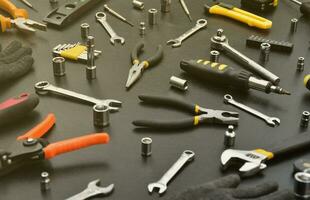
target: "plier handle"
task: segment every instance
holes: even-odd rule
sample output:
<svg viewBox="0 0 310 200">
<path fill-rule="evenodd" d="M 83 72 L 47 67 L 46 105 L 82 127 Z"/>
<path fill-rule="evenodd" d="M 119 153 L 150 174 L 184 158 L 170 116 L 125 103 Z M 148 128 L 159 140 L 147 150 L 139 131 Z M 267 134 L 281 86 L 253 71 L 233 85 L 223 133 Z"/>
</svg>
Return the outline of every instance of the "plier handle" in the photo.
<svg viewBox="0 0 310 200">
<path fill-rule="evenodd" d="M 239 114 L 236 112 L 209 109 L 201 107 L 201 106 L 176 99 L 165 97 L 144 95 L 140 95 L 139 98 L 142 102 L 153 104 L 178 108 L 195 115 L 187 118 L 174 121 L 169 121 L 147 120 L 139 120 L 133 121 L 133 125 L 147 128 L 164 129 L 174 129 L 187 128 L 194 127 L 203 123 L 226 124 L 237 125 L 239 120 Z"/>
<path fill-rule="evenodd" d="M 87 135 L 54 143 L 50 144 L 45 140 L 40 138 L 45 134 L 55 125 L 56 119 L 54 114 L 49 114 L 45 119 L 45 120 L 29 131 L 25 134 L 17 138 L 17 141 L 13 143 L 9 149 L 5 150 L 0 150 L 0 176 L 4 175 L 22 166 L 27 164 L 31 164 L 36 161 L 41 160 L 47 160 L 52 158 L 58 155 L 94 145 L 101 144 L 105 144 L 109 142 L 109 135 L 105 133 L 100 133 Z"/>
<path fill-rule="evenodd" d="M 143 51 L 144 45 L 145 45 L 143 41 L 139 41 L 134 48 L 131 53 L 131 58 L 133 65 L 130 70 L 129 73 L 126 85 L 126 88 L 128 88 L 132 86 L 142 75 L 143 71 L 149 67 L 157 64 L 163 57 L 163 49 L 161 45 L 158 45 L 157 50 L 157 51 L 153 56 L 141 61 L 139 58 L 139 54 Z"/>
</svg>

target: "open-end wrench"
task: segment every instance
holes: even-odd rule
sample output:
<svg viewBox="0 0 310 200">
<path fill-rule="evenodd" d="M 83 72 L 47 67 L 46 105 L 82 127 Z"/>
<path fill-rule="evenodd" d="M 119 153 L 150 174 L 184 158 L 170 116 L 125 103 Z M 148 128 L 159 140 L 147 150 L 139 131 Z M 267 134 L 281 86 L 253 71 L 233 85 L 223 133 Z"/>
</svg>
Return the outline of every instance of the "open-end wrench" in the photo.
<svg viewBox="0 0 310 200">
<path fill-rule="evenodd" d="M 280 125 L 280 119 L 275 117 L 271 117 L 264 114 L 252 108 L 245 105 L 234 100 L 232 96 L 228 94 L 227 94 L 225 95 L 224 96 L 224 103 L 229 104 L 230 104 L 247 112 L 262 119 L 269 125 L 273 127 Z"/>
<path fill-rule="evenodd" d="M 103 26 L 110 36 L 110 42 L 114 45 L 116 40 L 122 44 L 126 43 L 125 42 L 125 39 L 122 37 L 118 36 L 109 24 L 106 19 L 106 14 L 103 12 L 97 12 L 96 14 L 96 18 L 98 22 L 100 22 L 102 26 Z"/>
<path fill-rule="evenodd" d="M 206 27 L 207 25 L 207 20 L 203 19 L 199 19 L 198 21 L 197 19 L 196 25 L 185 33 L 183 34 L 179 37 L 175 39 L 170 39 L 172 40 L 167 41 L 167 45 L 171 45 L 173 47 L 177 47 L 181 46 L 182 42 L 201 29 Z"/>
<path fill-rule="evenodd" d="M 169 182 L 178 172 L 186 163 L 193 160 L 195 155 L 195 153 L 194 152 L 189 150 L 185 150 L 180 157 L 173 165 L 162 177 L 160 180 L 154 183 L 150 183 L 148 186 L 148 191 L 151 193 L 154 189 L 155 188 L 159 189 L 159 194 L 163 194 L 167 189 L 167 185 Z"/>
<path fill-rule="evenodd" d="M 106 187 L 99 187 L 98 184 L 100 184 L 100 179 L 93 181 L 89 183 L 87 188 L 80 193 L 75 195 L 71 197 L 66 199 L 67 200 L 84 200 L 89 198 L 92 197 L 99 195 L 105 195 L 105 196 L 110 194 L 114 189 L 114 184 L 112 184 Z"/>
<path fill-rule="evenodd" d="M 55 86 L 46 81 L 41 81 L 37 83 L 36 82 L 35 87 L 36 93 L 42 95 L 46 94 L 50 92 L 64 96 L 72 98 L 86 102 L 93 104 L 95 104 L 94 107 L 100 105 L 98 106 L 103 106 L 107 108 L 110 112 L 114 111 L 118 111 L 120 106 L 123 103 L 117 100 L 109 99 L 98 99 L 81 94 L 68 90 L 61 88 Z"/>
</svg>

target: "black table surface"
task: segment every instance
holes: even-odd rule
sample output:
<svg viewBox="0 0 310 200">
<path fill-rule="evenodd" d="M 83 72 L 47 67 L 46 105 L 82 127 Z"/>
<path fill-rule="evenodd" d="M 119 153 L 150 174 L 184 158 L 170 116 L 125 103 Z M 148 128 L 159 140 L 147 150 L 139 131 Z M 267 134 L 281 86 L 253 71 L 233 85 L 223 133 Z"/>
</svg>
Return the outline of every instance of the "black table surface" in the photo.
<svg viewBox="0 0 310 200">
<path fill-rule="evenodd" d="M 194 20 L 204 18 L 208 20 L 208 27 L 185 41 L 180 48 L 173 48 L 165 45 L 166 41 L 183 33 L 193 26 L 195 22 L 190 23 L 177 0 L 172 1 L 171 12 L 166 14 L 160 13 L 160 1 L 145 0 L 145 11 L 133 10 L 130 0 L 103 1 L 103 2 L 62 30 L 49 28 L 46 33 L 38 31 L 35 35 L 16 32 L 0 33 L 0 43 L 5 46 L 15 39 L 32 47 L 35 60 L 34 69 L 24 77 L 1 86 L 1 100 L 26 92 L 34 92 L 34 85 L 37 81 L 46 80 L 55 85 L 84 94 L 100 98 L 110 98 L 122 101 L 123 105 L 119 112 L 110 115 L 110 126 L 104 129 L 111 137 L 111 142 L 106 145 L 101 145 L 62 155 L 38 165 L 25 167 L 0 179 L 0 199 L 10 200 L 23 199 L 65 199 L 83 190 L 91 180 L 100 179 L 103 186 L 115 183 L 115 192 L 104 199 L 158 199 L 158 194 L 148 195 L 147 184 L 158 180 L 177 159 L 184 150 L 189 149 L 196 153 L 196 160 L 189 165 L 169 184 L 165 197 L 192 186 L 215 179 L 225 175 L 221 172 L 219 159 L 223 149 L 223 136 L 227 127 L 208 125 L 186 130 L 170 131 L 138 130 L 130 123 L 134 120 L 147 118 L 176 119 L 189 115 L 172 109 L 140 105 L 138 95 L 146 93 L 174 97 L 197 103 L 208 108 L 236 111 L 240 112 L 240 121 L 237 130 L 236 149 L 266 148 L 284 139 L 308 132 L 300 130 L 299 124 L 302 111 L 309 110 L 309 92 L 302 85 L 304 75 L 309 71 L 309 43 L 309 26 L 299 12 L 298 7 L 288 1 L 283 0 L 275 11 L 264 16 L 274 21 L 271 31 L 263 31 L 220 16 L 208 16 L 204 14 L 203 4 L 209 2 L 200 0 L 186 1 Z M 223 28 L 232 46 L 254 59 L 258 60 L 260 50 L 246 47 L 245 39 L 252 34 L 274 39 L 292 41 L 296 46 L 291 54 L 272 52 L 267 67 L 281 77 L 281 86 L 292 92 L 291 96 L 270 95 L 255 91 L 244 94 L 236 91 L 197 81 L 180 71 L 179 62 L 183 59 L 209 58 L 210 40 L 218 28 Z M 55 113 L 57 120 L 56 126 L 45 136 L 50 142 L 54 142 L 99 131 L 93 127 L 91 106 L 79 102 L 75 102 L 55 96 L 41 96 L 39 106 L 25 118 L 10 125 L 1 128 L 0 140 L 1 146 L 5 148 L 20 135 L 41 122 L 48 113 Z M 91 33 L 95 38 L 96 49 L 104 51 L 96 61 L 97 71 L 97 80 L 87 82 L 85 74 L 85 65 L 68 61 L 66 65 L 66 77 L 54 78 L 52 68 L 52 48 L 61 43 L 72 43 L 80 41 L 80 25 L 83 21 L 91 25 Z M 157 44 L 162 44 L 164 48 L 164 59 L 159 65 L 146 71 L 136 85 L 130 90 L 126 92 L 125 85 L 131 64 L 130 59 L 131 48 L 140 40 L 138 25 L 141 21 L 147 22 L 147 10 L 151 7 L 159 10 L 158 24 L 151 29 L 147 25 L 145 55 L 154 54 Z M 271 164 L 262 174 L 244 181 L 243 186 L 273 180 L 278 181 L 281 188 L 293 189 L 292 164 L 296 159 L 309 157 L 309 153 L 305 152 Z M 120 12 L 136 25 L 133 28 L 108 14 L 108 21 L 118 34 L 126 38 L 125 44 L 112 46 L 109 41 L 109 37 L 101 25 L 95 21 L 95 13 L 103 10 L 104 2 L 114 9 Z M 227 93 L 233 94 L 234 98 L 267 114 L 281 118 L 281 126 L 274 128 L 267 126 L 265 122 L 233 107 L 223 104 L 223 96 Z M 41 21 L 52 8 L 48 1 L 40 1 L 32 0 L 33 5 L 38 9 L 38 13 L 28 10 L 32 19 Z M 169 87 L 169 78 L 173 75 L 189 79 L 189 90 L 183 93 Z M 140 139 L 147 136 L 153 138 L 153 155 L 144 160 L 140 154 Z M 40 192 L 40 175 L 43 170 L 51 174 L 51 191 L 45 195 Z M 306 57 L 305 72 L 296 73 L 296 63 L 299 56 Z M 294 35 L 290 34 L 290 18 L 299 18 L 298 30 Z M 221 55 L 220 61 L 239 68 L 240 66 L 225 55 Z M 25 7 L 21 2 L 15 0 L 16 6 Z M 235 1 L 236 6 L 240 6 L 239 1 Z M 66 2 L 59 0 L 59 4 Z"/>
</svg>

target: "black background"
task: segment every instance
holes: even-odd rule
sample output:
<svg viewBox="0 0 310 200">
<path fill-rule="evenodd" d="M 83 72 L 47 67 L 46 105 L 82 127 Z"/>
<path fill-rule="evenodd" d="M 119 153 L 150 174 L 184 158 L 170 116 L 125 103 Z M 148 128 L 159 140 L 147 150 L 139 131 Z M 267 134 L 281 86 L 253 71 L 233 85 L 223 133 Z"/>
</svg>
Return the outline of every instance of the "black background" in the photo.
<svg viewBox="0 0 310 200">
<path fill-rule="evenodd" d="M 226 127 L 207 125 L 188 130 L 168 131 L 137 131 L 131 123 L 135 119 L 151 118 L 172 119 L 182 118 L 189 115 L 173 110 L 140 105 L 137 96 L 144 93 L 175 97 L 198 103 L 202 106 L 217 109 L 239 111 L 241 119 L 237 131 L 236 149 L 253 149 L 259 147 L 267 147 L 284 139 L 306 132 L 299 129 L 299 123 L 302 111 L 308 110 L 309 93 L 302 85 L 303 76 L 309 71 L 308 51 L 309 25 L 299 12 L 298 7 L 288 1 L 283 0 L 274 12 L 265 16 L 274 21 L 271 31 L 262 31 L 222 17 L 204 15 L 203 4 L 209 2 L 200 0 L 186 1 L 194 19 L 205 18 L 209 21 L 206 29 L 197 33 L 182 44 L 180 48 L 172 48 L 165 45 L 166 41 L 177 37 L 193 26 L 194 22 L 190 23 L 177 0 L 173 0 L 170 14 L 159 13 L 158 25 L 151 29 L 147 26 L 145 55 L 153 54 L 158 44 L 164 45 L 164 59 L 159 65 L 146 71 L 136 85 L 129 92 L 124 89 L 130 67 L 130 51 L 139 39 L 138 24 L 141 20 L 147 22 L 147 9 L 152 8 L 160 9 L 160 0 L 145 0 L 145 11 L 133 10 L 130 0 L 116 0 L 101 2 L 98 7 L 93 9 L 62 30 L 49 28 L 47 32 L 38 32 L 34 35 L 17 32 L 8 32 L 0 34 L 0 43 L 4 46 L 17 39 L 32 47 L 35 60 L 34 70 L 22 78 L 1 86 L 1 100 L 26 92 L 34 92 L 33 86 L 37 81 L 44 80 L 61 87 L 99 98 L 110 98 L 122 101 L 123 105 L 118 113 L 111 114 L 111 125 L 103 130 L 111 135 L 111 144 L 97 146 L 60 156 L 42 164 L 24 168 L 0 179 L 0 199 L 65 199 L 83 190 L 89 182 L 95 179 L 101 179 L 102 185 L 115 184 L 115 193 L 104 199 L 158 199 L 156 192 L 151 197 L 147 191 L 147 184 L 158 180 L 177 159 L 185 149 L 192 149 L 196 154 L 196 160 L 189 165 L 169 184 L 166 196 L 194 185 L 206 182 L 222 176 L 219 159 L 223 148 L 223 137 Z M 245 39 L 252 34 L 258 35 L 278 40 L 291 40 L 296 46 L 291 54 L 272 52 L 267 68 L 281 77 L 281 86 L 292 92 L 292 96 L 269 95 L 254 91 L 244 94 L 194 80 L 182 73 L 178 63 L 183 59 L 209 58 L 210 38 L 218 28 L 223 28 L 232 46 L 255 60 L 259 58 L 259 50 L 245 47 Z M 40 103 L 36 110 L 24 119 L 2 128 L 0 138 L 1 145 L 4 149 L 19 136 L 43 120 L 48 113 L 53 112 L 57 118 L 57 125 L 45 136 L 51 143 L 97 131 L 92 124 L 92 110 L 91 106 L 54 96 L 41 96 Z M 52 48 L 60 43 L 72 43 L 80 41 L 80 25 L 83 21 L 91 25 L 91 34 L 95 36 L 96 48 L 104 53 L 96 61 L 98 78 L 90 83 L 85 78 L 85 65 L 66 61 L 66 77 L 54 78 L 51 61 Z M 296 156 L 272 165 L 261 175 L 245 181 L 244 184 L 252 184 L 270 180 L 277 180 L 282 188 L 293 189 L 293 181 L 291 176 L 293 160 L 299 158 Z M 111 45 L 107 34 L 101 25 L 95 21 L 95 13 L 103 10 L 103 3 L 108 3 L 110 7 L 121 13 L 136 25 L 134 29 L 108 14 L 108 21 L 118 34 L 126 39 L 125 45 Z M 223 96 L 226 92 L 232 94 L 234 98 L 267 114 L 281 118 L 281 125 L 275 128 L 269 127 L 262 121 L 244 112 L 223 104 Z M 33 5 L 38 9 L 38 13 L 28 10 L 32 19 L 40 21 L 52 9 L 48 1 L 32 0 Z M 189 90 L 184 93 L 169 88 L 169 77 L 173 75 L 184 77 L 190 81 Z M 153 140 L 153 155 L 144 161 L 140 155 L 140 138 L 150 136 Z M 52 180 L 50 193 L 43 195 L 40 191 L 40 173 L 45 170 L 49 172 Z M 304 56 L 306 60 L 305 72 L 296 74 L 296 64 L 298 56 Z M 290 36 L 290 19 L 296 17 L 300 20 L 296 34 Z M 219 61 L 238 67 L 241 66 L 222 54 Z M 20 7 L 26 7 L 17 0 L 13 2 Z M 60 5 L 66 1 L 59 0 Z M 308 157 L 306 153 L 300 157 Z M 239 0 L 234 4 L 239 6 Z"/>
</svg>

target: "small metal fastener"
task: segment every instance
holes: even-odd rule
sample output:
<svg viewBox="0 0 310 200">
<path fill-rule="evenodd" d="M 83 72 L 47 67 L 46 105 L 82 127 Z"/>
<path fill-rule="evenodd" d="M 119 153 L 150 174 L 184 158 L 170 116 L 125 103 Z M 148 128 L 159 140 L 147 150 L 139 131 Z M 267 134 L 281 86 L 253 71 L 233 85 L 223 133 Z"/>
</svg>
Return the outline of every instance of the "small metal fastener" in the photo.
<svg viewBox="0 0 310 200">
<path fill-rule="evenodd" d="M 236 134 L 234 130 L 234 126 L 233 125 L 229 125 L 227 131 L 225 132 L 224 141 L 225 148 L 230 148 L 234 146 L 235 144 Z"/>
<path fill-rule="evenodd" d="M 156 25 L 157 23 L 158 13 L 157 9 L 153 8 L 152 8 L 148 10 L 148 17 L 149 25 Z"/>
<path fill-rule="evenodd" d="M 54 76 L 60 77 L 58 76 L 64 76 L 66 71 L 65 68 L 65 58 L 61 57 L 54 57 L 52 60 L 53 64 L 53 68 Z"/>
<path fill-rule="evenodd" d="M 262 43 L 260 46 L 260 58 L 259 58 L 261 62 L 261 63 L 266 64 L 269 60 L 269 56 L 271 48 L 271 45 L 268 43 Z"/>
<path fill-rule="evenodd" d="M 188 90 L 188 81 L 177 77 L 176 76 L 172 76 L 171 75 L 170 80 L 169 82 L 171 86 L 182 90 L 184 91 Z"/>
<path fill-rule="evenodd" d="M 223 29 L 218 29 L 216 33 L 216 36 L 221 37 L 223 35 L 224 31 Z"/>
<path fill-rule="evenodd" d="M 41 175 L 41 179 L 40 183 L 41 191 L 45 191 L 50 190 L 50 183 L 51 181 L 49 177 L 49 173 L 47 172 L 42 172 Z"/>
<path fill-rule="evenodd" d="M 93 106 L 93 120 L 94 126 L 101 127 L 105 127 L 109 125 L 109 110 L 107 106 L 103 105 L 97 105 Z"/>
<path fill-rule="evenodd" d="M 298 19 L 297 18 L 293 18 L 292 20 L 291 18 L 291 33 L 295 33 L 297 30 L 298 23 Z"/>
<path fill-rule="evenodd" d="M 146 157 L 151 156 L 152 152 L 152 139 L 149 137 L 145 137 L 141 139 L 141 155 Z"/>
<path fill-rule="evenodd" d="M 161 11 L 165 13 L 166 13 L 170 12 L 171 4 L 171 0 L 161 0 Z"/>
<path fill-rule="evenodd" d="M 89 36 L 90 26 L 88 23 L 84 23 L 80 25 L 81 31 L 81 36 L 82 40 L 87 40 L 88 36 Z"/>
<path fill-rule="evenodd" d="M 137 9 L 142 10 L 144 9 L 144 2 L 139 1 L 137 0 L 133 0 L 132 5 L 133 3 L 133 7 Z"/>
<path fill-rule="evenodd" d="M 96 79 L 96 68 L 95 64 L 94 47 L 94 37 L 92 36 L 88 36 L 87 39 L 87 61 L 86 74 L 86 78 L 89 80 Z"/>
<path fill-rule="evenodd" d="M 299 57 L 297 63 L 297 71 L 301 71 L 300 72 L 304 71 L 305 59 L 304 57 Z"/>
<path fill-rule="evenodd" d="M 300 126 L 304 128 L 307 128 L 309 123 L 310 117 L 310 112 L 308 111 L 303 111 L 301 119 Z"/>
<path fill-rule="evenodd" d="M 145 35 L 146 29 L 145 22 L 140 22 L 139 31 L 140 35 L 143 36 Z"/>
<path fill-rule="evenodd" d="M 299 172 L 294 175 L 295 182 L 294 187 L 294 192 L 296 197 L 303 199 L 309 199 L 310 197 L 310 174 L 306 172 Z"/>
<path fill-rule="evenodd" d="M 213 51 L 210 51 L 210 60 L 211 62 L 215 62 L 218 63 L 219 61 L 220 52 L 215 50 L 211 50 Z"/>
</svg>

